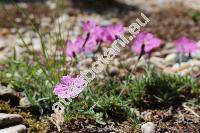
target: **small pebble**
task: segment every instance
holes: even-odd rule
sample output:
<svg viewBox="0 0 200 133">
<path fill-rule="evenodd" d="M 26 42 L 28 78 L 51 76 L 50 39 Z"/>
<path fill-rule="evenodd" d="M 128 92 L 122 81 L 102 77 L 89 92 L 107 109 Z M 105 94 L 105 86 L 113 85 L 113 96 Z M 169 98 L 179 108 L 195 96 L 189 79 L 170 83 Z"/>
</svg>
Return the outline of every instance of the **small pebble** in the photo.
<svg viewBox="0 0 200 133">
<path fill-rule="evenodd" d="M 156 125 L 155 124 L 151 122 L 148 122 L 144 124 L 141 126 L 141 132 L 144 133 L 155 133 Z"/>
</svg>

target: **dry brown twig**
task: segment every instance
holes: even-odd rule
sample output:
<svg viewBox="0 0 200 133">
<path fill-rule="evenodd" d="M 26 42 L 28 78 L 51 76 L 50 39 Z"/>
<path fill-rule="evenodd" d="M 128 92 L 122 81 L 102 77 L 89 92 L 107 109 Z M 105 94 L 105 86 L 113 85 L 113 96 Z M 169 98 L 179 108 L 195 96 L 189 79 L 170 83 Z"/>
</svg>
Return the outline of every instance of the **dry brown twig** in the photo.
<svg viewBox="0 0 200 133">
<path fill-rule="evenodd" d="M 184 109 L 188 111 L 197 117 L 200 118 L 200 117 L 196 112 L 186 105 L 186 103 L 184 103 L 181 105 L 185 108 Z"/>
<path fill-rule="evenodd" d="M 64 113 L 65 113 L 64 109 L 60 108 L 62 109 L 57 108 L 55 109 L 53 114 L 50 115 L 52 116 L 48 118 L 57 128 L 60 133 L 61 130 L 61 126 L 63 125 L 64 121 Z"/>
<path fill-rule="evenodd" d="M 185 119 L 185 118 L 181 111 L 179 109 L 178 113 L 180 116 L 182 121 L 186 120 Z"/>
</svg>

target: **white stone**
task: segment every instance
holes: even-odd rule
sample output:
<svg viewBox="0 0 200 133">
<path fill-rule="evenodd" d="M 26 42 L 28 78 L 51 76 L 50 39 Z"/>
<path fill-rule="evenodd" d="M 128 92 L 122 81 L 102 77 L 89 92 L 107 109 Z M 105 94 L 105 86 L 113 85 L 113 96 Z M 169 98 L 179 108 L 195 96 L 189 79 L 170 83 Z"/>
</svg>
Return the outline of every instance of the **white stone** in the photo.
<svg viewBox="0 0 200 133">
<path fill-rule="evenodd" d="M 114 65 L 116 66 L 120 66 L 120 63 L 118 59 L 114 59 L 113 62 Z"/>
<path fill-rule="evenodd" d="M 23 46 L 25 42 L 27 45 L 31 43 L 31 39 L 28 37 L 24 37 L 23 40 L 19 38 L 16 39 L 16 44 L 21 45 Z"/>
<path fill-rule="evenodd" d="M 46 3 L 47 7 L 48 5 L 51 10 L 52 10 L 56 8 L 56 2 L 48 1 Z"/>
<path fill-rule="evenodd" d="M 50 25 L 51 19 L 52 18 L 46 17 L 45 17 L 41 19 L 41 27 L 45 27 Z"/>
<path fill-rule="evenodd" d="M 66 14 L 61 15 L 59 18 L 58 18 L 56 22 L 59 24 L 65 22 L 69 19 L 69 16 Z"/>
<path fill-rule="evenodd" d="M 17 5 L 21 8 L 26 8 L 24 9 L 28 8 L 28 7 L 27 3 L 23 2 L 21 2 Z"/>
<path fill-rule="evenodd" d="M 33 38 L 32 40 L 33 48 L 36 50 L 40 50 L 41 48 L 41 42 L 39 38 Z"/>
<path fill-rule="evenodd" d="M 9 94 L 7 93 L 11 94 L 12 92 L 12 94 L 16 93 L 14 90 L 8 87 L 2 86 L 0 83 L 0 96 L 5 94 Z"/>
<path fill-rule="evenodd" d="M 144 133 L 155 133 L 156 127 L 156 125 L 155 124 L 151 122 L 148 122 L 144 124 L 141 126 L 141 132 Z"/>
<path fill-rule="evenodd" d="M 4 39 L 0 37 L 0 49 L 4 48 L 6 46 L 5 41 Z"/>
<path fill-rule="evenodd" d="M 174 53 L 167 55 L 165 59 L 166 62 L 171 63 L 169 62 L 174 62 L 176 59 L 177 55 Z"/>
</svg>

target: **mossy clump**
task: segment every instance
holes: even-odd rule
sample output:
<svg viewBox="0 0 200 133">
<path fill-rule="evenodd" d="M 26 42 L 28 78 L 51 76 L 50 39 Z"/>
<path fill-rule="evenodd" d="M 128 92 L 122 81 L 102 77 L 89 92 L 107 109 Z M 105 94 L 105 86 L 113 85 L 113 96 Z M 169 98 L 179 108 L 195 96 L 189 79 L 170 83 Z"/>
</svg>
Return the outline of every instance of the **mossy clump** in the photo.
<svg viewBox="0 0 200 133">
<path fill-rule="evenodd" d="M 11 109 L 10 110 L 10 105 L 7 103 L 0 102 L 0 112 L 4 113 L 8 113 Z"/>
</svg>

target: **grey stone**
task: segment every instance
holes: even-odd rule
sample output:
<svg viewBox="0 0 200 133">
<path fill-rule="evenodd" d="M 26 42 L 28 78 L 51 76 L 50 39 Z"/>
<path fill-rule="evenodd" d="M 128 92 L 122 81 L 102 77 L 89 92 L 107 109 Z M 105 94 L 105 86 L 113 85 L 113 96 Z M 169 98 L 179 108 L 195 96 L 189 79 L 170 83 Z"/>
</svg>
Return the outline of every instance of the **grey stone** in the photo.
<svg viewBox="0 0 200 133">
<path fill-rule="evenodd" d="M 0 133 L 26 133 L 26 126 L 21 124 L 20 125 L 12 126 L 7 128 L 1 129 L 0 128 Z"/>
<path fill-rule="evenodd" d="M 0 127 L 3 127 L 12 125 L 21 124 L 23 121 L 23 119 L 21 115 L 15 114 L 10 114 L 0 113 Z"/>
<path fill-rule="evenodd" d="M 2 86 L 0 83 L 0 100 L 7 101 L 9 101 L 9 105 L 10 104 L 14 106 L 19 105 L 19 96 L 17 92 L 12 89 L 8 87 Z"/>
<path fill-rule="evenodd" d="M 31 105 L 31 104 L 27 97 L 24 97 L 20 99 L 19 105 L 22 107 L 30 107 Z"/>
<path fill-rule="evenodd" d="M 14 93 L 16 92 L 8 87 L 2 86 L 0 83 L 0 95 L 3 95 L 9 93 Z"/>
</svg>

